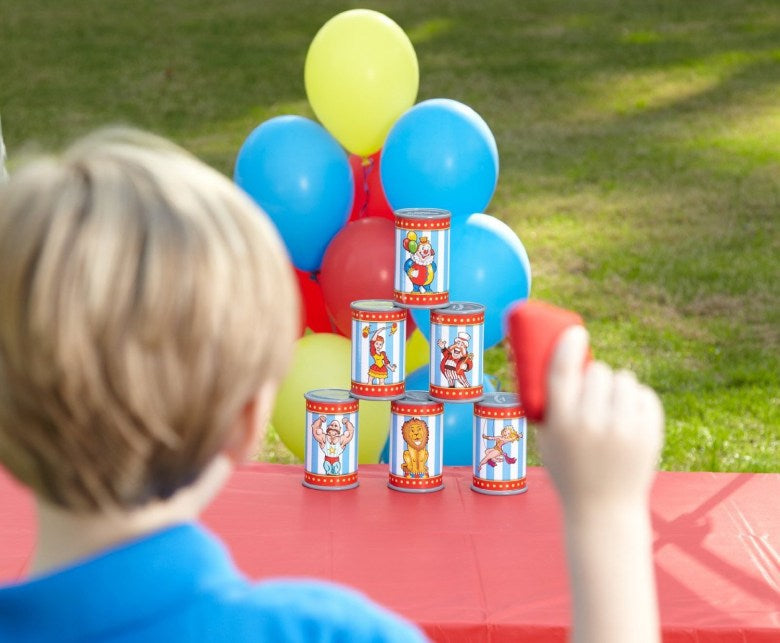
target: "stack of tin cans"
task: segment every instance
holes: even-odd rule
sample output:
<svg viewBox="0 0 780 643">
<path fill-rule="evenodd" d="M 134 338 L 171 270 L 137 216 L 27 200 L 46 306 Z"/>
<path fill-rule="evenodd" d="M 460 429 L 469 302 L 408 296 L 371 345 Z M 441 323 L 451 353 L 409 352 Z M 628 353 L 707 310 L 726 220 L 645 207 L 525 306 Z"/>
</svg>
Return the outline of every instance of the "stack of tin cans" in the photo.
<svg viewBox="0 0 780 643">
<path fill-rule="evenodd" d="M 449 301 L 449 250 L 450 212 L 438 209 L 403 209 L 395 212 L 396 253 L 393 300 L 362 300 L 352 302 L 352 361 L 350 390 L 320 389 L 305 394 L 307 409 L 304 485 L 315 489 L 342 490 L 358 486 L 357 457 L 359 399 L 391 401 L 391 426 L 389 450 L 389 488 L 418 494 L 443 489 L 443 440 L 445 403 L 474 403 L 473 490 L 484 494 L 517 494 L 526 490 L 525 417 L 517 395 L 484 392 L 483 373 L 485 306 L 474 302 Z M 427 391 L 406 391 L 405 383 L 406 322 L 409 308 L 430 308 L 430 346 L 429 387 Z"/>
</svg>

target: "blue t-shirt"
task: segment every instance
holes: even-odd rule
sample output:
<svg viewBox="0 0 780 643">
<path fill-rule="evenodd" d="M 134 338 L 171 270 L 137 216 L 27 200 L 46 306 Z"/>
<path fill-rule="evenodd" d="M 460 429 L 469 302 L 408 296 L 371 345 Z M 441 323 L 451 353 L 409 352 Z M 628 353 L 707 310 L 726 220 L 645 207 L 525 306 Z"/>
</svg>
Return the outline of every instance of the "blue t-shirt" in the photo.
<svg viewBox="0 0 780 643">
<path fill-rule="evenodd" d="M 224 546 L 201 526 L 184 524 L 150 535 L 54 573 L 14 585 L 0 587 L 0 641 L 13 643 L 47 641 L 177 642 L 182 641 L 298 641 L 306 643 L 332 641 L 408 642 L 425 640 L 419 629 L 354 591 L 336 585 L 318 581 L 276 580 L 253 584 L 237 571 Z"/>
</svg>

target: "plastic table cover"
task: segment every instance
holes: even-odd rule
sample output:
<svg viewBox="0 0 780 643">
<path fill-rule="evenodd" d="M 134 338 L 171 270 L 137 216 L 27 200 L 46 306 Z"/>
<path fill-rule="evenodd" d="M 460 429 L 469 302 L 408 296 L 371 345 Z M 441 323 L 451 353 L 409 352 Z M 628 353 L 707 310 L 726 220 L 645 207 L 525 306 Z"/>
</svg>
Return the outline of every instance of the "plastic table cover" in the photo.
<svg viewBox="0 0 780 643">
<path fill-rule="evenodd" d="M 358 488 L 346 491 L 319 491 L 302 487 L 303 469 L 300 465 L 252 464 L 238 470 L 203 516 L 203 521 L 226 542 L 239 566 L 253 579 L 282 576 L 314 576 L 350 585 L 419 624 L 433 640 L 445 641 L 565 641 L 569 633 L 570 603 L 563 548 L 560 506 L 544 468 L 528 467 L 528 493 L 510 496 L 488 496 L 472 492 L 470 467 L 444 467 L 445 489 L 429 494 L 400 493 L 387 488 L 388 465 L 360 465 Z M 664 642 L 739 642 L 780 641 L 780 474 L 747 474 L 660 472 L 651 495 L 656 573 Z M 0 470 L 0 582 L 22 578 L 34 548 L 35 530 L 33 507 L 29 494 Z"/>
</svg>

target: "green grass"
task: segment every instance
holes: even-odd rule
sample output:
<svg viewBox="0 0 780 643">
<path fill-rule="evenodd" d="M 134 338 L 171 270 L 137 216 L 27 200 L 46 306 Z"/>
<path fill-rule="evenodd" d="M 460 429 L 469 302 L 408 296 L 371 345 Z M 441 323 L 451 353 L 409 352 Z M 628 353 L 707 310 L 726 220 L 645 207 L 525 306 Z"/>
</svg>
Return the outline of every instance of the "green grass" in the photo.
<svg viewBox="0 0 780 643">
<path fill-rule="evenodd" d="M 482 1 L 423 2 L 416 0 L 352 3 L 326 1 L 267 3 L 252 0 L 137 2 L 4 0 L 0 16 L 0 110 L 12 162 L 25 152 L 52 148 L 102 123 L 129 123 L 168 135 L 228 175 L 244 137 L 261 121 L 284 112 L 312 116 L 303 87 L 303 63 L 310 39 L 328 18 L 352 6 L 372 7 L 392 17 L 412 37 L 421 68 L 420 99 L 445 96 L 469 104 L 487 120 L 498 142 L 501 162 L 499 185 L 488 212 L 511 224 L 525 244 L 534 272 L 533 295 L 581 311 L 590 329 L 596 355 L 614 365 L 630 367 L 662 394 L 668 418 L 663 468 L 685 470 L 780 471 L 780 100 L 780 11 L 772 0 L 713 0 L 707 3 L 625 0 Z M 512 386 L 503 353 L 491 351 L 488 368 Z M 288 457 L 272 433 L 266 455 L 281 461 Z"/>
</svg>

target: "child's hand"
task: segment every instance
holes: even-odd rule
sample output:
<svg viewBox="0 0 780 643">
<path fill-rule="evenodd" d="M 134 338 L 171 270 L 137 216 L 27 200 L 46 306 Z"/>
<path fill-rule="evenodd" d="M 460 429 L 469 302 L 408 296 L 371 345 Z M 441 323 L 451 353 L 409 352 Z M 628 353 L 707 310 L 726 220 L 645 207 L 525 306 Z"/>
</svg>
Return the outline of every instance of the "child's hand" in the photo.
<svg viewBox="0 0 780 643">
<path fill-rule="evenodd" d="M 655 391 L 637 382 L 633 374 L 627 371 L 614 372 L 604 363 L 593 361 L 582 371 L 588 345 L 588 333 L 582 326 L 572 326 L 563 333 L 554 351 L 548 374 L 548 402 L 544 425 L 537 434 L 543 462 L 551 474 L 566 509 L 613 505 L 634 504 L 647 496 L 663 441 L 663 409 Z"/>
</svg>

